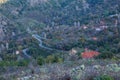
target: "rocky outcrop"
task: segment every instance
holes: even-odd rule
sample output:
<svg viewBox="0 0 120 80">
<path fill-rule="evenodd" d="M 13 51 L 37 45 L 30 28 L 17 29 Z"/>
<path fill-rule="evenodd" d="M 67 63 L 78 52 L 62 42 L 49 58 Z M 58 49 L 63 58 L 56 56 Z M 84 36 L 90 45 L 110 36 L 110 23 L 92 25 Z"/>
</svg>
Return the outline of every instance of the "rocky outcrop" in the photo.
<svg viewBox="0 0 120 80">
<path fill-rule="evenodd" d="M 3 40 L 5 36 L 2 26 L 0 24 L 0 41 L 2 41 Z"/>
<path fill-rule="evenodd" d="M 8 26 L 8 20 L 4 15 L 0 14 L 0 41 L 4 41 L 3 40 L 5 41 L 5 37 L 8 36 L 6 35 L 10 33 L 7 32 Z"/>
<path fill-rule="evenodd" d="M 0 61 L 2 61 L 3 60 L 0 56 Z"/>
</svg>

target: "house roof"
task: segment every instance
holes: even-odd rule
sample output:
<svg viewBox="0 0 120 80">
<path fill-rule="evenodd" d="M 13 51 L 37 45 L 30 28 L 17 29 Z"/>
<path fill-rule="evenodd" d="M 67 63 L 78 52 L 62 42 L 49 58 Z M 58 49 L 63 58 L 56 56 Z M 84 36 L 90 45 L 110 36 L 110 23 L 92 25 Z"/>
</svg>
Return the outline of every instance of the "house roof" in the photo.
<svg viewBox="0 0 120 80">
<path fill-rule="evenodd" d="M 81 54 L 82 58 L 92 58 L 99 55 L 100 53 L 96 51 L 86 51 Z"/>
</svg>

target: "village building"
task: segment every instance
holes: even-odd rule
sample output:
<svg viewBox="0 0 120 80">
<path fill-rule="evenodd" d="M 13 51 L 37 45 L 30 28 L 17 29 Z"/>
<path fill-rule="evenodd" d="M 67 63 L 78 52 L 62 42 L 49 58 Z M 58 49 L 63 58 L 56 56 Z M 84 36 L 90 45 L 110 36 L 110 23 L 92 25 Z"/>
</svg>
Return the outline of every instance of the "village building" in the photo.
<svg viewBox="0 0 120 80">
<path fill-rule="evenodd" d="M 96 31 L 101 31 L 103 29 L 99 28 L 95 28 Z"/>
<path fill-rule="evenodd" d="M 97 41 L 99 39 L 96 37 L 92 37 L 92 40 Z"/>
<path fill-rule="evenodd" d="M 81 53 L 82 58 L 93 58 L 99 55 L 100 53 L 96 51 L 88 50 L 86 48 L 85 52 Z"/>
<path fill-rule="evenodd" d="M 84 30 L 88 28 L 88 27 L 84 25 L 83 28 Z"/>
<path fill-rule="evenodd" d="M 69 55 L 75 55 L 77 52 L 78 51 L 72 48 L 69 52 Z"/>
</svg>

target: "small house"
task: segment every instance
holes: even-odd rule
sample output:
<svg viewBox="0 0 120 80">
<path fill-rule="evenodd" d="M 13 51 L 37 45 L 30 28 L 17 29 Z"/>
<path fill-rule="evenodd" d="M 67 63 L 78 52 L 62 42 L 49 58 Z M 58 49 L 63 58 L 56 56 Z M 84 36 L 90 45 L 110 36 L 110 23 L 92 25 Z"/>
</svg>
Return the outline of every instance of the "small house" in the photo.
<svg viewBox="0 0 120 80">
<path fill-rule="evenodd" d="M 82 53 L 81 54 L 82 58 L 93 58 L 99 55 L 100 53 L 96 51 L 92 51 L 88 50 L 90 51 L 86 51 Z"/>
</svg>

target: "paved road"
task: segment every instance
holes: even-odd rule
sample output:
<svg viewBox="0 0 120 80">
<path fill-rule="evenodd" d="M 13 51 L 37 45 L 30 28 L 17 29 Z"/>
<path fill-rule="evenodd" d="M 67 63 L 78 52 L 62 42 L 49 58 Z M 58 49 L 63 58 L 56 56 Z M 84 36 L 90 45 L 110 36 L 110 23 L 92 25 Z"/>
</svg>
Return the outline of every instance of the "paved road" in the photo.
<svg viewBox="0 0 120 80">
<path fill-rule="evenodd" d="M 22 51 L 24 55 L 24 57 L 29 58 L 33 58 L 26 52 L 30 49 L 27 48 L 25 49 L 22 50 Z"/>
<path fill-rule="evenodd" d="M 42 37 L 37 34 L 32 34 L 32 37 L 39 41 L 39 47 L 40 47 L 47 50 L 54 50 L 63 52 L 63 50 L 54 49 L 46 46 L 44 44 L 43 46 L 43 41 L 41 40 L 46 40 L 46 38 Z M 22 51 L 25 57 L 30 58 L 32 57 L 26 52 L 30 49 L 26 48 L 26 49 L 22 49 L 24 50 Z M 27 32 L 32 33 L 30 31 Z"/>
<path fill-rule="evenodd" d="M 43 43 L 42 39 L 46 39 L 36 34 L 33 34 L 32 37 L 39 41 L 39 46 L 42 48 L 49 50 L 54 50 L 51 48 L 47 47 L 43 45 Z"/>
</svg>

